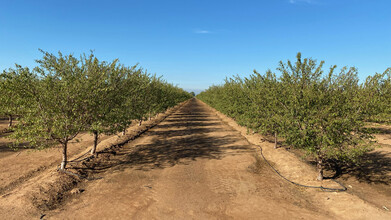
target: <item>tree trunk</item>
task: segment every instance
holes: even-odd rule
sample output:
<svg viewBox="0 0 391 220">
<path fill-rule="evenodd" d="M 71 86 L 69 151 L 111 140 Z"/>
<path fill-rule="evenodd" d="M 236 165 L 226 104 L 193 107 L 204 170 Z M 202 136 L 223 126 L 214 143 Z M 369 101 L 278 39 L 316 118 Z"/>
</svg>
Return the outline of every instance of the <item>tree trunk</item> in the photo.
<svg viewBox="0 0 391 220">
<path fill-rule="evenodd" d="M 277 143 L 277 132 L 275 132 L 274 137 L 274 149 L 277 149 L 278 148 Z"/>
<path fill-rule="evenodd" d="M 94 144 L 92 149 L 91 150 L 91 154 L 95 155 L 96 154 L 96 150 L 98 143 L 98 137 L 99 135 L 97 131 L 93 131 L 94 139 Z"/>
<path fill-rule="evenodd" d="M 151 119 L 151 112 L 149 112 L 149 122 Z"/>
<path fill-rule="evenodd" d="M 62 149 L 63 147 L 62 151 L 63 149 L 62 154 L 62 160 L 60 168 L 61 170 L 65 170 L 67 162 L 67 145 L 68 141 L 64 141 L 66 142 L 62 143 Z"/>
<path fill-rule="evenodd" d="M 8 124 L 8 128 L 10 128 L 11 127 L 13 122 L 13 118 L 12 115 L 8 115 L 9 123 Z"/>
<path fill-rule="evenodd" d="M 324 167 L 323 161 L 322 159 L 318 159 L 317 166 L 318 171 L 318 175 L 317 179 L 318 181 L 322 181 L 324 177 L 323 175 L 323 171 Z"/>
</svg>

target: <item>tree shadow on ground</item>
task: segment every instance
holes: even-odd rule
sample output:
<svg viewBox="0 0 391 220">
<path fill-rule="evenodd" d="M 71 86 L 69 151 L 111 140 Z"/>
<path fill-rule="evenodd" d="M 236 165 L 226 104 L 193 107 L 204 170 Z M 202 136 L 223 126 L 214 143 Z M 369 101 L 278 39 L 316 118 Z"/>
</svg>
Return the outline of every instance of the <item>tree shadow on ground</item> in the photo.
<svg viewBox="0 0 391 220">
<path fill-rule="evenodd" d="M 5 138 L 11 134 L 13 132 L 11 130 L 5 129 L 1 131 L 0 132 L 0 138 Z"/>
<path fill-rule="evenodd" d="M 237 146 L 221 147 L 221 145 L 232 144 L 233 141 L 229 137 L 217 138 L 207 138 L 197 134 L 197 136 L 178 138 L 169 141 L 156 139 L 152 144 L 138 145 L 137 148 L 129 152 L 121 152 L 107 160 L 99 161 L 98 165 L 94 167 L 94 170 L 111 168 L 117 166 L 121 170 L 131 167 L 137 169 L 147 171 L 152 169 L 161 168 L 159 169 L 170 167 L 179 164 L 187 164 L 198 159 L 220 159 L 224 156 L 230 155 L 252 150 L 247 146 Z"/>
<path fill-rule="evenodd" d="M 144 134 L 152 137 L 152 141 L 145 144 L 141 144 L 130 147 L 114 148 L 101 152 L 97 159 L 89 161 L 85 161 L 81 164 L 72 166 L 80 172 L 95 173 L 100 173 L 112 168 L 120 170 L 131 168 L 147 171 L 154 169 L 162 169 L 180 164 L 187 164 L 199 159 L 221 159 L 226 156 L 240 154 L 244 152 L 252 152 L 253 150 L 249 144 L 237 144 L 238 138 L 235 134 L 221 126 L 221 122 L 212 118 L 212 120 L 206 120 L 208 115 L 204 113 L 202 108 L 193 102 L 182 109 L 180 113 L 176 113 L 154 128 Z M 226 134 L 214 135 L 209 135 L 213 132 L 227 132 Z"/>
<path fill-rule="evenodd" d="M 212 120 L 208 118 L 204 117 L 205 118 L 201 118 L 198 116 L 196 117 L 186 117 L 186 122 L 201 122 L 199 121 L 204 122 L 219 122 L 219 120 Z M 177 117 L 179 118 L 172 118 L 164 121 L 167 122 L 184 122 L 184 119 L 181 117 Z"/>
<path fill-rule="evenodd" d="M 10 152 L 23 150 L 32 149 L 32 147 L 28 145 L 30 144 L 28 143 L 21 143 L 17 145 L 7 142 L 9 143 L 0 142 L 0 153 L 5 152 Z"/>
<path fill-rule="evenodd" d="M 371 151 L 373 152 L 366 153 L 363 158 L 363 162 L 358 165 L 344 166 L 340 169 L 341 174 L 347 174 L 356 178 L 360 182 L 380 184 L 391 185 L 391 153 L 382 151 Z"/>
<path fill-rule="evenodd" d="M 383 127 L 367 127 L 369 128 L 365 128 L 363 129 L 369 132 L 369 133 L 376 134 L 391 134 L 391 128 Z"/>
<path fill-rule="evenodd" d="M 370 184 L 382 184 L 386 186 L 391 185 L 391 153 L 389 152 L 379 150 L 375 150 L 367 153 L 363 155 L 361 162 L 356 164 L 344 164 L 338 161 L 332 160 L 328 161 L 328 165 L 325 170 L 325 179 L 334 179 L 347 180 L 351 178 L 355 179 L 360 182 Z M 289 147 L 284 148 L 293 153 L 298 157 L 315 168 L 317 164 L 315 159 L 310 156 L 306 156 L 305 152 L 299 149 Z"/>
<path fill-rule="evenodd" d="M 216 126 L 221 125 L 221 123 L 215 122 L 175 122 L 177 123 L 164 124 L 157 126 L 160 128 L 174 129 L 178 127 L 199 127 L 212 126 Z"/>
</svg>

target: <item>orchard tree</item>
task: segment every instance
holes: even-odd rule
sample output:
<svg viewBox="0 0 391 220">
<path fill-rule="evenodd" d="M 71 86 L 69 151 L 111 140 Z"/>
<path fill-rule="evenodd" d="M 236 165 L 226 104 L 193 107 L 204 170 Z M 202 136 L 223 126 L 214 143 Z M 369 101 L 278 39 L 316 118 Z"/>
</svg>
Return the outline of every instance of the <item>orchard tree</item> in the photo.
<svg viewBox="0 0 391 220">
<path fill-rule="evenodd" d="M 118 125 L 121 116 L 118 114 L 122 106 L 123 98 L 122 94 L 124 89 L 123 87 L 125 75 L 124 67 L 118 65 L 118 60 L 115 60 L 111 63 L 105 62 L 101 62 L 91 53 L 88 57 L 84 55 L 81 59 L 82 61 L 82 71 L 85 78 L 85 85 L 86 96 L 85 105 L 87 110 L 86 114 L 88 119 L 87 121 L 86 130 L 92 133 L 94 137 L 94 143 L 90 154 L 96 154 L 96 150 L 100 134 L 113 134 L 120 131 L 123 127 Z"/>
<path fill-rule="evenodd" d="M 58 57 L 52 54 L 41 51 L 44 55 L 42 59 L 36 62 L 41 66 L 34 68 L 34 74 L 40 77 L 39 83 L 34 84 L 29 90 L 29 94 L 33 103 L 27 114 L 24 115 L 11 137 L 19 141 L 28 141 L 31 145 L 40 149 L 52 146 L 56 144 L 61 144 L 62 150 L 62 160 L 60 169 L 65 169 L 67 162 L 67 154 L 68 142 L 74 138 L 82 131 L 85 130 L 88 119 L 89 119 L 86 102 L 87 98 L 86 78 L 78 60 L 74 56 L 70 55 L 64 56 L 59 52 Z"/>
<path fill-rule="evenodd" d="M 382 99 L 382 103 L 384 103 L 383 120 L 390 124 L 391 120 L 391 68 L 388 68 L 383 74 L 385 78 L 382 85 L 381 92 Z"/>
<path fill-rule="evenodd" d="M 148 113 L 155 114 L 189 98 L 190 94 L 169 84 L 157 77 L 151 77 L 140 68 L 136 66 L 128 67 L 119 64 L 117 60 L 110 62 L 100 62 L 92 53 L 88 56 L 84 55 L 79 60 L 72 55 L 65 56 L 59 52 L 58 56 L 42 51 L 44 57 L 36 62 L 40 65 L 31 72 L 26 68 L 17 66 L 16 70 L 5 71 L 0 77 L 0 91 L 7 96 L 0 96 L 0 114 L 9 115 L 21 115 L 20 120 L 10 138 L 16 139 L 16 144 L 22 142 L 29 142 L 31 146 L 41 149 L 54 146 L 60 144 L 62 149 L 62 160 L 60 169 L 65 169 L 67 164 L 67 151 L 69 141 L 73 139 L 81 132 L 88 131 L 94 135 L 94 144 L 90 153 L 95 154 L 100 134 L 113 134 L 127 129 L 134 119 L 144 119 Z"/>
<path fill-rule="evenodd" d="M 121 122 L 123 129 L 127 128 L 134 120 L 139 120 L 139 125 L 140 125 L 145 116 L 148 109 L 147 97 L 147 91 L 150 85 L 150 79 L 149 75 L 140 68 L 137 69 L 137 66 L 135 66 L 126 70 L 127 75 L 123 87 L 124 91 L 121 96 L 123 99 L 123 104 L 121 108 L 122 114 L 121 112 L 122 117 Z"/>
<path fill-rule="evenodd" d="M 288 114 L 288 109 L 286 108 L 288 99 L 286 99 L 287 92 L 283 88 L 281 84 L 278 80 L 275 74 L 268 70 L 266 74 L 262 75 L 256 71 L 245 81 L 248 86 L 248 92 L 252 102 L 254 106 L 253 109 L 254 114 L 251 120 L 253 123 L 253 129 L 260 132 L 264 134 L 274 135 L 274 148 L 277 148 L 278 134 L 282 133 L 285 127 L 286 121 L 286 114 Z"/>
<path fill-rule="evenodd" d="M 151 120 L 151 115 L 154 115 L 166 108 L 163 107 L 164 103 L 164 98 L 166 97 L 170 99 L 171 97 L 167 97 L 163 90 L 165 85 L 161 78 L 162 77 L 156 77 L 158 76 L 154 75 L 150 77 L 150 81 L 148 86 L 145 91 L 144 98 L 145 96 L 145 103 L 146 107 L 144 115 L 145 118 L 148 118 L 148 120 Z"/>
<path fill-rule="evenodd" d="M 323 170 L 327 162 L 334 159 L 343 163 L 356 162 L 363 153 L 367 152 L 370 148 L 370 137 L 363 128 L 363 124 L 361 118 L 361 109 L 358 95 L 358 81 L 357 70 L 354 68 L 343 68 L 339 74 L 333 74 L 336 66 L 332 66 L 327 75 L 322 78 L 323 74 L 323 60 L 318 66 L 315 60 L 311 59 L 301 59 L 301 54 L 298 52 L 296 65 L 280 63 L 279 69 L 282 74 L 281 80 L 287 90 L 291 94 L 286 98 L 290 101 L 288 107 L 290 114 L 286 115 L 291 122 L 289 127 L 285 131 L 286 142 L 298 148 L 303 149 L 309 154 L 314 156 L 317 162 L 318 172 L 318 180 L 323 180 Z"/>
<path fill-rule="evenodd" d="M 384 74 L 382 74 L 376 73 L 375 75 L 367 77 L 365 82 L 360 90 L 361 103 L 362 105 L 363 111 L 362 111 L 364 119 L 367 121 L 377 121 L 379 115 L 382 113 L 385 106 L 383 105 L 385 104 L 382 99 L 382 86 L 384 78 Z"/>
<path fill-rule="evenodd" d="M 23 115 L 28 108 L 30 103 L 29 94 L 25 91 L 31 86 L 30 84 L 33 77 L 28 68 L 24 68 L 18 65 L 17 64 L 15 69 L 10 69 L 0 74 L 0 115 L 7 116 L 9 121 L 8 126 L 10 129 L 13 124 L 13 120 L 15 116 L 19 116 Z"/>
<path fill-rule="evenodd" d="M 363 116 L 366 121 L 379 122 L 390 122 L 391 110 L 391 68 L 388 68 L 383 74 L 376 73 L 372 76 L 367 76 L 365 83 L 361 87 L 360 91 L 361 103 L 363 110 Z"/>
</svg>

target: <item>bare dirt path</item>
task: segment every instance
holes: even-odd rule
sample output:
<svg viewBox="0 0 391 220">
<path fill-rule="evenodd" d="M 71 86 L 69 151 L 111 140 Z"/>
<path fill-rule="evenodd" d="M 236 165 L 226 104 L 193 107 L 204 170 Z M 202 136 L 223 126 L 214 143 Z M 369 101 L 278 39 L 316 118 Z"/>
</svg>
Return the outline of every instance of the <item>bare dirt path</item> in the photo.
<svg viewBox="0 0 391 220">
<path fill-rule="evenodd" d="M 238 132 L 223 122 L 204 105 L 200 101 L 193 99 L 174 114 L 139 138 L 125 146 L 111 158 L 107 163 L 98 165 L 95 169 L 102 171 L 97 173 L 102 179 L 87 182 L 82 188 L 86 190 L 69 200 L 62 208 L 45 213 L 45 218 L 52 219 L 315 219 L 325 219 L 336 218 L 333 214 L 311 199 L 307 192 L 285 182 L 279 178 L 261 161 L 257 161 L 255 157 L 255 148 Z"/>
</svg>

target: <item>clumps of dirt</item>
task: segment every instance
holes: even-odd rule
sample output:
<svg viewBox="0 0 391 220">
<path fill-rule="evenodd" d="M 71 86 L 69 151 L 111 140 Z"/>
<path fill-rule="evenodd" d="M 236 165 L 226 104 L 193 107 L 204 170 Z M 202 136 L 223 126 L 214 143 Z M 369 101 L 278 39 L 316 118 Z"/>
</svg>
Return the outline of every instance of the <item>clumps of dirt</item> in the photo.
<svg viewBox="0 0 391 220">
<path fill-rule="evenodd" d="M 56 208 L 68 197 L 74 194 L 78 194 L 74 189 L 75 185 L 76 187 L 80 181 L 80 179 L 74 176 L 65 173 L 57 172 L 52 182 L 46 183 L 40 186 L 38 191 L 33 192 L 30 197 L 31 202 L 36 209 L 43 211 L 52 210 Z M 80 189 L 79 193 L 83 192 Z"/>
<path fill-rule="evenodd" d="M 80 188 L 76 188 L 85 180 L 90 180 L 95 178 L 91 178 L 95 173 L 95 168 L 101 166 L 106 163 L 110 162 L 111 156 L 116 154 L 114 148 L 109 150 L 103 150 L 106 152 L 100 152 L 98 157 L 91 156 L 77 164 L 77 169 L 71 165 L 66 171 L 61 171 L 53 172 L 51 176 L 38 187 L 39 188 L 30 194 L 29 199 L 31 203 L 36 209 L 40 211 L 44 211 L 53 210 L 57 208 L 67 200 L 73 196 L 76 196 L 84 192 L 84 189 Z"/>
<path fill-rule="evenodd" d="M 255 162 L 252 164 L 248 166 L 248 171 L 255 174 L 262 176 L 267 176 L 272 174 L 272 171 L 269 165 L 270 163 L 270 165 L 274 167 L 276 164 L 273 162 L 268 160 L 269 164 L 261 157 L 260 156 L 259 154 L 255 153 L 254 153 L 253 157 L 255 158 Z"/>
<path fill-rule="evenodd" d="M 252 164 L 248 166 L 248 171 L 255 174 L 261 174 L 263 169 L 265 168 L 265 165 L 267 165 L 265 161 L 260 158 L 259 157 L 258 155 L 254 154 L 255 162 Z"/>
<path fill-rule="evenodd" d="M 73 195 L 79 194 L 85 191 L 84 189 L 80 188 L 75 188 L 73 189 L 69 192 L 72 196 Z"/>
</svg>

